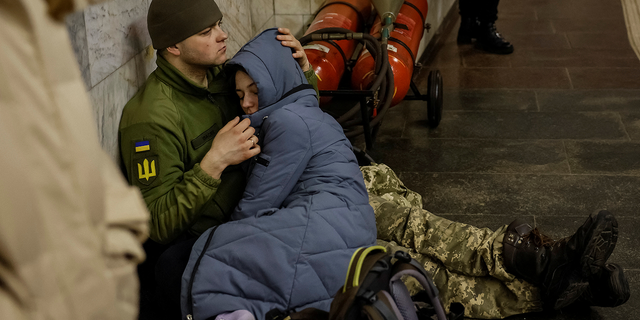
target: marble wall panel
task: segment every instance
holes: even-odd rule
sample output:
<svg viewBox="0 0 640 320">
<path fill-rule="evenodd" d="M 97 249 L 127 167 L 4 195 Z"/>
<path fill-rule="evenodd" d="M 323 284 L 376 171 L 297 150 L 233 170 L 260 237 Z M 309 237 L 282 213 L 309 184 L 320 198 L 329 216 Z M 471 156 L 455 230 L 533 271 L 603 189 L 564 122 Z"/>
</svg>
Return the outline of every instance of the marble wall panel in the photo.
<svg viewBox="0 0 640 320">
<path fill-rule="evenodd" d="M 111 74 L 88 92 L 91 99 L 101 144 L 103 149 L 109 154 L 116 163 L 119 163 L 118 135 L 118 128 L 124 106 L 136 92 L 138 88 L 136 64 L 136 59 L 132 58 L 126 63 Z"/>
<path fill-rule="evenodd" d="M 281 27 L 288 28 L 294 36 L 298 37 L 298 38 L 302 36 L 304 32 L 304 21 L 305 23 L 304 15 L 275 14 L 275 23 L 277 27 Z"/>
<path fill-rule="evenodd" d="M 310 4 L 310 0 L 274 0 L 275 13 L 276 15 L 283 14 L 311 14 Z"/>
<path fill-rule="evenodd" d="M 67 28 L 73 49 L 86 89 L 91 88 L 90 70 L 89 55 L 88 51 L 86 30 L 83 11 L 79 11 L 67 16 L 66 21 Z"/>
<path fill-rule="evenodd" d="M 227 48 L 227 58 L 231 58 L 240 48 L 244 44 L 253 37 L 253 30 L 251 20 L 251 0 L 217 0 L 216 2 L 224 15 L 223 21 L 223 29 L 228 33 Z"/>
<path fill-rule="evenodd" d="M 150 0 L 116 0 L 89 7 L 84 11 L 86 29 L 91 78 L 91 85 L 94 86 L 130 60 L 147 46 L 151 44 L 146 25 L 146 18 Z"/>
<path fill-rule="evenodd" d="M 252 32 L 255 35 L 264 30 L 263 26 L 273 17 L 274 13 L 274 5 L 273 0 L 251 0 L 250 6 L 251 8 Z"/>
<path fill-rule="evenodd" d="M 263 25 L 258 29 L 255 30 L 254 34 L 256 35 L 269 28 L 272 28 L 277 27 L 275 21 L 275 15 L 272 15 L 270 19 Z"/>
<path fill-rule="evenodd" d="M 428 1 L 429 7 L 427 15 L 426 22 L 430 24 L 431 28 L 429 32 L 425 31 L 421 42 L 416 57 L 420 57 L 424 52 L 428 44 L 435 35 L 437 30 L 443 22 L 444 19 L 449 12 L 456 3 L 456 0 L 432 0 Z M 452 10 L 458 10 L 456 8 Z"/>
</svg>

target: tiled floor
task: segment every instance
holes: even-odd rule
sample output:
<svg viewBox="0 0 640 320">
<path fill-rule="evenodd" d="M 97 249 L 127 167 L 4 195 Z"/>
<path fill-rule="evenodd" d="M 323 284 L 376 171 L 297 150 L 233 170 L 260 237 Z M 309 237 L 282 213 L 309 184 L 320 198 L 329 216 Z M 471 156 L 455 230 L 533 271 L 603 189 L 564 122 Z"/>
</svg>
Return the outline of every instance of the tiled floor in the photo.
<svg viewBox="0 0 640 320">
<path fill-rule="evenodd" d="M 508 223 L 518 216 L 524 216 L 555 238 L 572 234 L 590 212 L 604 208 L 614 213 L 620 222 L 618 246 L 609 260 L 622 264 L 631 283 L 632 295 L 628 303 L 618 308 L 596 308 L 517 316 L 512 319 L 640 319 L 640 62 L 628 43 L 621 4 L 616 0 L 503 0 L 499 7 L 498 30 L 515 45 L 515 53 L 505 56 L 486 54 L 468 45 L 458 46 L 455 41 L 458 23 L 452 23 L 431 55 L 422 57 L 423 68 L 413 79 L 426 93 L 426 75 L 430 69 L 439 69 L 444 79 L 444 113 L 440 126 L 434 130 L 426 127 L 426 103 L 421 101 L 405 101 L 387 113 L 372 153 L 376 161 L 386 163 L 398 173 L 407 186 L 423 195 L 425 209 L 454 220 L 495 228 Z"/>
</svg>

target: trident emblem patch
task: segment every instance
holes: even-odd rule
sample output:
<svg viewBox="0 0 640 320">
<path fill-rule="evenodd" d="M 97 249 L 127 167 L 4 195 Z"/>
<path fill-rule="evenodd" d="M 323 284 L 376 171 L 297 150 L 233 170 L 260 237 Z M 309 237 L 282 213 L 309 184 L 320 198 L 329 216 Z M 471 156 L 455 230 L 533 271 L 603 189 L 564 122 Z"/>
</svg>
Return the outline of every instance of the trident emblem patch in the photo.
<svg viewBox="0 0 640 320">
<path fill-rule="evenodd" d="M 156 179 L 157 175 L 157 156 L 152 156 L 154 157 L 144 158 L 136 161 L 137 172 L 138 182 L 144 185 L 149 185 Z"/>
<path fill-rule="evenodd" d="M 151 171 L 149 171 L 149 162 L 146 158 L 143 162 L 143 166 L 142 167 L 140 163 L 136 164 L 138 165 L 139 179 L 146 179 L 148 182 L 150 177 L 155 177 L 156 175 L 155 165 L 155 161 L 151 161 Z"/>
</svg>

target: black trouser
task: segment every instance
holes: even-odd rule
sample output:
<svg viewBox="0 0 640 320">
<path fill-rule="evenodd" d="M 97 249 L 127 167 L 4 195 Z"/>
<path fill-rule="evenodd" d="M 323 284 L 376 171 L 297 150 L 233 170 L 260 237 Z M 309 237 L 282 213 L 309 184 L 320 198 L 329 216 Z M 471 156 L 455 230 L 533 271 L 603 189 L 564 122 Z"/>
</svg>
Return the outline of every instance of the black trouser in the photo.
<svg viewBox="0 0 640 320">
<path fill-rule="evenodd" d="M 477 17 L 479 21 L 484 22 L 495 22 L 497 19 L 498 8 L 499 0 L 459 0 L 459 12 L 462 18 L 468 18 Z"/>
<path fill-rule="evenodd" d="M 146 256 L 145 261 L 138 266 L 138 272 L 140 283 L 140 301 L 139 320 L 153 320 L 155 312 L 155 301 L 154 303 L 156 286 L 155 275 L 155 267 L 160 255 L 170 246 L 159 244 L 149 239 L 143 245 Z"/>
<path fill-rule="evenodd" d="M 145 310 L 144 315 L 141 304 L 141 310 L 140 319 L 170 319 L 172 320 L 181 319 L 180 299 L 181 293 L 182 275 L 188 263 L 192 247 L 198 238 L 192 237 L 175 243 L 169 246 L 165 246 L 157 244 L 145 245 L 146 249 L 153 248 L 156 253 L 162 252 L 155 257 L 151 257 L 150 264 L 155 265 L 155 278 L 152 285 L 147 285 L 147 294 L 153 297 L 152 301 L 148 306 L 154 310 Z M 147 277 L 151 269 L 147 267 L 145 271 Z M 141 273 L 141 281 L 143 276 Z"/>
</svg>

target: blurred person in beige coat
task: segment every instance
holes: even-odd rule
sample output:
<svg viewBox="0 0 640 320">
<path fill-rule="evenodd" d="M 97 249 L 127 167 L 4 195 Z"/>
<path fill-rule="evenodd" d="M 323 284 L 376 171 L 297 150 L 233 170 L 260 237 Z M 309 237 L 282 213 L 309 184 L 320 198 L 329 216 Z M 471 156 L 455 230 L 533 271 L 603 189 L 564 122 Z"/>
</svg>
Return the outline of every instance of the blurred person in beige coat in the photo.
<svg viewBox="0 0 640 320">
<path fill-rule="evenodd" d="M 127 185 L 117 167 L 101 149 L 89 101 L 71 47 L 63 18 L 66 13 L 83 8 L 87 4 L 77 0 L 0 0 L 0 125 L 0 319 L 136 319 L 138 311 L 138 281 L 135 266 L 145 258 L 140 244 L 147 236 L 148 213 L 138 190 Z"/>
</svg>

